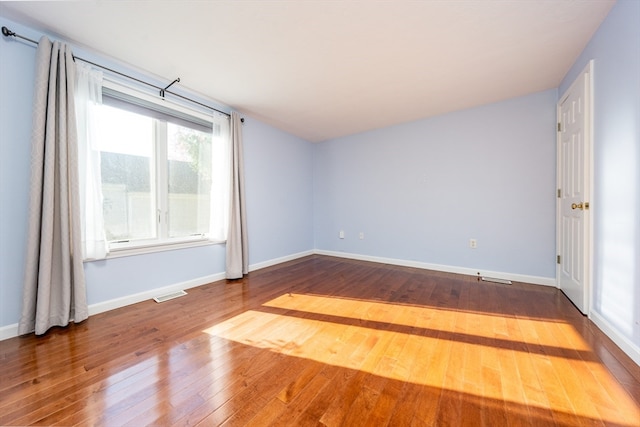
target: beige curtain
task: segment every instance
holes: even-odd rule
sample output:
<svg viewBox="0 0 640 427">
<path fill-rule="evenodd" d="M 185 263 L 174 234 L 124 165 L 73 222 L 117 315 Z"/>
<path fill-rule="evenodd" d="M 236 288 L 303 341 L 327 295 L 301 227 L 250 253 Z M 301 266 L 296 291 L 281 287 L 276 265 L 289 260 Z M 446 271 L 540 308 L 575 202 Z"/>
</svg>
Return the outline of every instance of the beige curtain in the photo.
<svg viewBox="0 0 640 427">
<path fill-rule="evenodd" d="M 31 333 L 44 334 L 51 326 L 65 326 L 71 321 L 78 322 L 86 319 L 88 315 L 81 246 L 79 204 L 76 118 L 74 104 L 74 63 L 69 46 L 41 37 L 37 51 L 33 122 L 31 142 L 31 187 L 22 315 L 19 324 L 19 334 Z"/>
<path fill-rule="evenodd" d="M 243 277 L 243 275 L 248 273 L 248 244 L 246 220 L 246 209 L 244 183 L 244 174 L 242 140 L 242 124 L 238 113 L 232 112 L 231 117 L 231 167 L 229 228 L 226 245 L 226 279 L 238 279 Z"/>
</svg>

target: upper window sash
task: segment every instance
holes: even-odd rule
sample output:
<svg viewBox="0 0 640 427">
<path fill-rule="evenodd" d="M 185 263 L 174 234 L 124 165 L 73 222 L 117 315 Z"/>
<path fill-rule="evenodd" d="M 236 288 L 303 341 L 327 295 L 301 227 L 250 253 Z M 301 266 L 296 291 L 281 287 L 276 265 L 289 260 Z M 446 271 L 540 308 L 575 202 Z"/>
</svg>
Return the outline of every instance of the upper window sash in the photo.
<svg viewBox="0 0 640 427">
<path fill-rule="evenodd" d="M 103 81 L 102 100 L 103 104 L 111 106 L 183 126 L 189 127 L 206 132 L 212 132 L 215 137 L 219 132 L 219 127 L 214 122 L 213 115 L 187 107 L 181 104 L 130 87 L 105 78 Z"/>
</svg>

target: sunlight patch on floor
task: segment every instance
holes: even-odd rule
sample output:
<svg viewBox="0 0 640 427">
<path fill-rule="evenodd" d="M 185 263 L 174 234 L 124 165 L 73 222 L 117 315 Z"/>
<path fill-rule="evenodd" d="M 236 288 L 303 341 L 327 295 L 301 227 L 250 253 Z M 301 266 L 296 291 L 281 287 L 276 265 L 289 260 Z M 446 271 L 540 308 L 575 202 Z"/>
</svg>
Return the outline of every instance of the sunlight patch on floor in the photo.
<svg viewBox="0 0 640 427">
<path fill-rule="evenodd" d="M 557 400 L 549 404 L 545 397 L 565 388 L 582 387 L 582 382 L 590 381 L 594 389 L 600 386 L 597 378 L 586 378 L 583 374 L 587 372 L 592 376 L 590 365 L 600 363 L 587 360 L 595 357 L 577 332 L 570 324 L 480 314 L 413 306 L 398 306 L 388 303 L 295 294 L 285 294 L 263 305 L 265 311 L 250 310 L 206 330 L 208 334 L 246 345 L 322 363 L 366 372 L 391 379 L 419 384 L 516 404 L 558 409 L 584 417 L 609 419 L 621 423 L 615 411 L 591 405 L 584 391 L 580 389 L 581 402 L 561 393 L 553 398 Z M 632 408 L 635 403 L 621 390 L 610 390 L 611 408 L 621 405 Z M 600 375 L 615 383 L 611 375 L 603 370 Z M 563 366 L 563 372 L 556 372 L 557 366 Z"/>
<path fill-rule="evenodd" d="M 391 303 L 374 301 L 289 293 L 280 296 L 264 304 L 262 306 L 290 310 L 298 310 L 304 313 L 308 313 L 352 319 L 362 322 L 399 325 L 418 328 L 429 328 L 434 317 L 444 318 L 444 324 L 460 316 L 460 311 L 444 309 L 434 307 L 413 305 L 399 305 Z M 470 333 L 475 337 L 483 337 L 491 339 L 499 339 L 503 334 L 506 338 L 509 333 L 509 328 L 517 327 L 529 330 L 533 330 L 549 321 L 518 318 L 511 316 L 498 316 L 494 313 L 482 313 L 475 311 L 464 313 L 466 324 L 463 333 Z M 572 326 L 564 322 L 554 321 L 554 325 L 563 329 L 566 335 L 571 338 L 571 345 L 566 347 L 559 341 L 554 339 L 552 346 L 581 351 L 591 350 L 587 344 Z M 538 337 L 534 336 L 529 340 L 521 340 L 527 344 L 540 345 L 546 345 L 545 341 L 540 341 Z M 447 330 L 452 333 L 462 332 L 459 326 Z M 402 309 L 405 313 L 400 319 L 398 315 L 398 308 Z M 486 324 L 492 324 L 493 328 L 487 329 Z M 370 327 L 377 327 L 374 323 Z M 502 330 L 502 334 L 495 332 Z"/>
</svg>

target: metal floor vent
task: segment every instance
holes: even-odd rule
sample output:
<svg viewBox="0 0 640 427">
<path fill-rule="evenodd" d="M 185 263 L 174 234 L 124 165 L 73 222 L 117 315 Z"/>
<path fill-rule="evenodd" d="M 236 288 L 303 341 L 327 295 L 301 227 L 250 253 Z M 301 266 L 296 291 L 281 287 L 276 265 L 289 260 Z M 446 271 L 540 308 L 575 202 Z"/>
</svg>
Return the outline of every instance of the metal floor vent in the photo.
<svg viewBox="0 0 640 427">
<path fill-rule="evenodd" d="M 152 298 L 158 303 L 164 302 L 169 300 L 183 296 L 188 294 L 185 291 L 182 290 L 178 291 L 162 295 Z"/>
<path fill-rule="evenodd" d="M 482 281 L 489 282 L 499 283 L 501 284 L 510 285 L 513 283 L 509 280 L 508 280 L 497 278 L 495 278 L 483 276 L 481 278 Z"/>
</svg>

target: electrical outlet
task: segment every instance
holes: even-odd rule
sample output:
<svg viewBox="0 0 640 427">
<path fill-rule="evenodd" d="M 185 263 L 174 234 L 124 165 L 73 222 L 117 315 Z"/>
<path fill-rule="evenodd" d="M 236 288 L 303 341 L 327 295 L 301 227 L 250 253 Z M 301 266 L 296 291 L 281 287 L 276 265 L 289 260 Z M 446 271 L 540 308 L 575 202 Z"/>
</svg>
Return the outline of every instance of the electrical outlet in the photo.
<svg viewBox="0 0 640 427">
<path fill-rule="evenodd" d="M 359 235 L 359 239 L 362 240 L 364 239 L 364 232 L 360 232 Z"/>
<path fill-rule="evenodd" d="M 473 239 L 469 239 L 469 247 L 473 249 L 476 249 L 477 247 L 477 240 L 472 238 Z"/>
<path fill-rule="evenodd" d="M 340 230 L 339 233 L 339 237 L 340 239 L 344 239 L 345 238 L 345 234 L 343 230 Z"/>
</svg>

